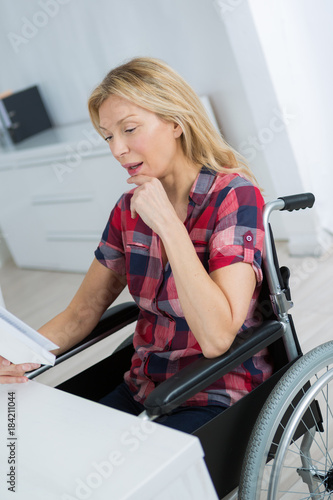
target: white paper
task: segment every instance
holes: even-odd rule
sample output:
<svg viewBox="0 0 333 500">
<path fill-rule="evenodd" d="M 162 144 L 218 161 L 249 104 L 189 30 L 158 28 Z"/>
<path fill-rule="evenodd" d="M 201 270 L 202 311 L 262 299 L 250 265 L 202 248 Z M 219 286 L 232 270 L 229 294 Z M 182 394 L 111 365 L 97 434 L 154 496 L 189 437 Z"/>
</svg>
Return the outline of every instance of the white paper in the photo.
<svg viewBox="0 0 333 500">
<path fill-rule="evenodd" d="M 56 356 L 49 351 L 59 347 L 48 339 L 27 325 L 12 314 L 8 312 L 5 308 L 0 307 L 0 355 L 15 364 L 26 363 L 38 363 L 48 365 L 54 365 Z"/>
</svg>

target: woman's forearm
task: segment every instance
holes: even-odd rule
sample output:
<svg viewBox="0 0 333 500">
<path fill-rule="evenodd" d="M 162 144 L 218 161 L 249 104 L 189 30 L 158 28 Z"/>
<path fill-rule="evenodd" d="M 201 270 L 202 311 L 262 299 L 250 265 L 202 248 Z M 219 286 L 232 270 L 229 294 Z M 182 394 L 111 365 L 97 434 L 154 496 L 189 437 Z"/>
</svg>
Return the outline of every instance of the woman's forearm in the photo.
<svg viewBox="0 0 333 500">
<path fill-rule="evenodd" d="M 218 269 L 209 275 L 198 257 L 192 242 L 183 223 L 179 220 L 166 225 L 160 233 L 172 270 L 179 299 L 185 318 L 203 353 L 208 358 L 213 358 L 222 354 L 228 350 L 234 340 L 237 333 L 245 321 L 256 284 L 255 274 L 250 264 L 242 262 Z"/>
<path fill-rule="evenodd" d="M 192 332 L 196 338 L 203 352 L 206 357 L 215 357 L 228 350 L 234 339 L 236 334 L 245 318 L 241 319 L 235 315 L 230 299 L 217 283 L 208 274 L 197 255 L 192 242 L 183 223 L 179 220 L 174 222 L 170 225 L 166 225 L 160 234 L 171 266 L 182 310 Z"/>
<path fill-rule="evenodd" d="M 90 311 L 86 314 L 81 314 L 69 307 L 41 327 L 38 331 L 43 335 L 59 346 L 59 349 L 53 350 L 53 353 L 58 356 L 83 340 L 93 329 L 96 325 L 99 319 L 96 314 L 94 314 Z"/>
<path fill-rule="evenodd" d="M 126 277 L 117 275 L 115 272 L 107 268 L 94 259 L 79 289 L 71 302 L 67 308 L 39 329 L 39 332 L 61 347 L 53 352 L 57 355 L 62 353 L 75 345 L 85 338 L 95 327 L 103 314 L 119 295 L 124 288 L 126 283 Z"/>
</svg>

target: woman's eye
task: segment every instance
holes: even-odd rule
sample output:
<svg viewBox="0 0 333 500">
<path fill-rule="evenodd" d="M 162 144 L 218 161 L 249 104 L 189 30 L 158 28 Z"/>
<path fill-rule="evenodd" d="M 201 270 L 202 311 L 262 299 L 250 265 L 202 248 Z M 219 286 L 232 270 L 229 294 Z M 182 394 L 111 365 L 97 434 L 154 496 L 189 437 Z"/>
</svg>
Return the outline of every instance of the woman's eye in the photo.
<svg viewBox="0 0 333 500">
<path fill-rule="evenodd" d="M 135 126 L 134 128 L 130 128 L 125 130 L 125 132 L 131 133 L 132 132 L 137 128 Z"/>
<path fill-rule="evenodd" d="M 105 138 L 106 143 L 107 142 L 111 142 L 110 141 L 112 138 L 112 136 L 109 136 Z"/>
</svg>

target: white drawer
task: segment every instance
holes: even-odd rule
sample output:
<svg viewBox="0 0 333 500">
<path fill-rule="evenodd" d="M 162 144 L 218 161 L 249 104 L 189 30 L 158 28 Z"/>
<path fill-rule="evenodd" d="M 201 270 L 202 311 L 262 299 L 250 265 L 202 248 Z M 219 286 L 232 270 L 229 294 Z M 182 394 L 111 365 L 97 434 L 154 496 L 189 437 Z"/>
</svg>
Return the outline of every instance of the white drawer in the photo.
<svg viewBox="0 0 333 500">
<path fill-rule="evenodd" d="M 65 174 L 61 182 L 55 173 L 53 166 L 49 164 L 10 170 L 0 171 L 0 225 L 9 248 L 17 264 L 22 267 L 71 270 L 83 272 L 87 270 L 93 258 L 93 252 L 97 245 L 111 210 L 122 193 L 129 189 L 126 179 L 126 173 L 110 154 L 84 158 L 78 167 Z"/>
</svg>

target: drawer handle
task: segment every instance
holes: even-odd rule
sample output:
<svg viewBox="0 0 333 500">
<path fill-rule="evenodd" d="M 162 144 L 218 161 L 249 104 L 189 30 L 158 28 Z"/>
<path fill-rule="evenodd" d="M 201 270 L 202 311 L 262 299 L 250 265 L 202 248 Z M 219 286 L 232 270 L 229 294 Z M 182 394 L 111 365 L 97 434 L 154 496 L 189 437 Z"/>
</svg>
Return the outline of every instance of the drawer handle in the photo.
<svg viewBox="0 0 333 500">
<path fill-rule="evenodd" d="M 32 205 L 40 205 L 68 203 L 74 203 L 92 201 L 94 197 L 92 193 L 80 193 L 78 194 L 60 194 L 52 195 L 54 194 L 46 195 L 36 195 L 32 197 L 31 201 Z"/>
<path fill-rule="evenodd" d="M 48 231 L 46 235 L 46 240 L 49 241 L 94 241 L 98 244 L 100 237 L 100 233 L 96 232 L 73 232 Z"/>
</svg>

